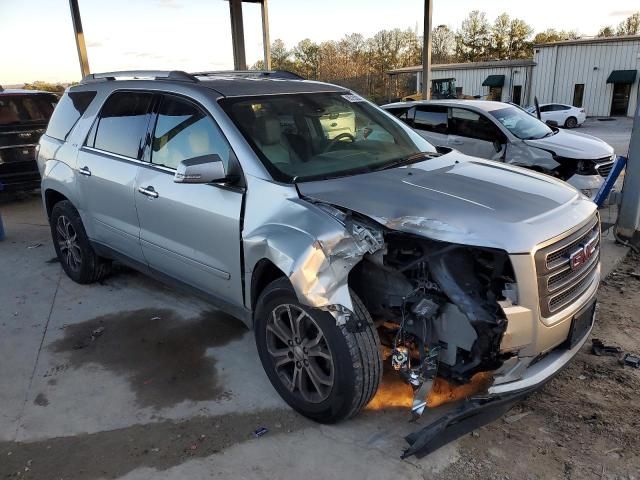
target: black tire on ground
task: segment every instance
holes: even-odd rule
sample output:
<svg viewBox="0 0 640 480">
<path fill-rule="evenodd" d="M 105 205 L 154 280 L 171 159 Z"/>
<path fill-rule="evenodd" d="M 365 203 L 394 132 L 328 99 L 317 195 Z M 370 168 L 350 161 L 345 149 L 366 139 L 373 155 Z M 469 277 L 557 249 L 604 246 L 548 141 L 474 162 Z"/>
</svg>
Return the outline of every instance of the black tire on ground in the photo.
<svg viewBox="0 0 640 480">
<path fill-rule="evenodd" d="M 567 118 L 565 122 L 565 127 L 568 128 L 576 128 L 577 126 L 577 120 L 575 117 L 571 116 L 572 117 Z"/>
<path fill-rule="evenodd" d="M 333 423 L 355 416 L 376 394 L 382 375 L 382 363 L 379 338 L 371 317 L 358 297 L 351 291 L 355 314 L 362 325 L 358 332 L 348 332 L 346 325 L 338 326 L 333 316 L 327 312 L 307 307 L 299 303 L 288 278 L 280 278 L 268 285 L 259 297 L 255 311 L 254 326 L 257 348 L 263 367 L 273 386 L 287 403 L 302 415 L 322 423 Z M 324 338 L 319 342 L 324 356 L 330 356 L 330 360 L 317 356 L 317 346 L 312 346 L 320 335 Z M 332 385 L 319 384 L 322 388 L 318 389 L 314 378 L 319 378 Z M 300 343 L 294 332 L 294 328 L 300 332 Z M 296 327 L 293 319 L 302 317 Z M 291 344 L 286 343 L 284 338 L 293 338 Z M 281 330 L 282 325 L 288 325 L 288 329 Z M 297 367 L 300 375 L 294 375 Z M 299 385 L 295 383 L 292 379 L 298 379 Z"/>
<path fill-rule="evenodd" d="M 78 212 L 69 200 L 63 200 L 53 206 L 50 218 L 50 227 L 55 250 L 64 271 L 74 281 L 81 284 L 88 284 L 101 280 L 110 272 L 111 262 L 98 256 L 93 249 L 90 243 Z"/>
</svg>

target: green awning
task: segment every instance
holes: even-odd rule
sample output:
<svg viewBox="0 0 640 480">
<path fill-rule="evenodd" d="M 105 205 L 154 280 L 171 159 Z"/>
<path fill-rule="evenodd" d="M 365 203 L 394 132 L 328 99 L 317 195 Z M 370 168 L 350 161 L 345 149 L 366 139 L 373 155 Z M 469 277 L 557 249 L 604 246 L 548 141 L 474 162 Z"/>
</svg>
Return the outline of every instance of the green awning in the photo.
<svg viewBox="0 0 640 480">
<path fill-rule="evenodd" d="M 502 87 L 504 84 L 505 79 L 505 75 L 489 75 L 484 81 L 481 86 L 496 87 Z"/>
<path fill-rule="evenodd" d="M 607 79 L 607 83 L 620 84 L 633 84 L 635 81 L 637 70 L 613 70 Z"/>
</svg>

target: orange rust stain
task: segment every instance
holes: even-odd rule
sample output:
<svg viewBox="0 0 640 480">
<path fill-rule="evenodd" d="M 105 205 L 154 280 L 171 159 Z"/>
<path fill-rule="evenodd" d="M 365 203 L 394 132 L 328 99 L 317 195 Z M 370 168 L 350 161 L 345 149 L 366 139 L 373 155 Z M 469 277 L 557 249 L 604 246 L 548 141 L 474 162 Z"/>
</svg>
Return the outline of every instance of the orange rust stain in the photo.
<svg viewBox="0 0 640 480">
<path fill-rule="evenodd" d="M 477 372 L 471 379 L 469 383 L 461 385 L 454 385 L 442 378 L 436 377 L 432 388 L 427 397 L 427 407 L 433 408 L 446 403 L 468 398 L 473 395 L 487 390 L 490 385 L 493 378 L 491 372 Z"/>
<path fill-rule="evenodd" d="M 462 385 L 455 385 L 440 377 L 436 377 L 432 388 L 427 397 L 427 404 L 428 408 L 434 408 L 443 404 L 467 398 L 477 393 L 484 391 L 490 386 L 492 379 L 491 372 L 479 372 L 473 376 L 470 383 Z M 382 382 L 375 396 L 367 406 L 366 410 L 378 410 L 390 408 L 411 408 L 413 403 L 413 389 L 407 384 L 394 372 L 386 372 Z"/>
</svg>

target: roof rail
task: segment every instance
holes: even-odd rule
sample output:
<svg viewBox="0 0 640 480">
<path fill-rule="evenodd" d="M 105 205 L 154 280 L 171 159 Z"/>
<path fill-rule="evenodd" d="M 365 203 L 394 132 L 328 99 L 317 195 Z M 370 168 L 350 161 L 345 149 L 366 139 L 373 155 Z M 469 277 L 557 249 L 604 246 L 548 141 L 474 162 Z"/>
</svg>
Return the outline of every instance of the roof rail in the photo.
<svg viewBox="0 0 640 480">
<path fill-rule="evenodd" d="M 142 79 L 165 80 L 172 80 L 190 82 L 196 82 L 200 81 L 196 77 L 185 72 L 177 70 L 169 71 L 147 70 L 134 70 L 130 71 L 119 71 L 90 74 L 84 77 L 80 83 L 83 84 L 96 81 L 113 81 L 119 79 Z"/>
<path fill-rule="evenodd" d="M 207 71 L 191 73 L 194 76 L 203 76 L 207 77 L 214 76 L 220 76 L 248 78 L 264 78 L 281 79 L 300 80 L 304 80 L 304 78 L 297 74 L 286 70 L 230 70 L 226 71 Z"/>
</svg>

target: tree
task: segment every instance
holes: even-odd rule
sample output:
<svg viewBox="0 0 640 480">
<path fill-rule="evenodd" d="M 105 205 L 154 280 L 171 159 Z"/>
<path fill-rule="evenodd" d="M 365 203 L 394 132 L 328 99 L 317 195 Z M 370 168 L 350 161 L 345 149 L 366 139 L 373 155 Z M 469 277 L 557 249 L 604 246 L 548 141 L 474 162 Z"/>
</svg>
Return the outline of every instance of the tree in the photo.
<svg viewBox="0 0 640 480">
<path fill-rule="evenodd" d="M 277 70 L 291 70 L 292 64 L 290 60 L 291 52 L 287 48 L 284 42 L 280 39 L 275 39 L 271 45 L 271 65 L 272 69 Z"/>
<path fill-rule="evenodd" d="M 515 18 L 511 20 L 509 27 L 508 40 L 508 58 L 512 59 L 527 58 L 531 57 L 533 55 L 532 48 L 532 43 L 530 39 L 533 32 L 533 28 L 523 20 Z"/>
<path fill-rule="evenodd" d="M 633 14 L 624 20 L 618 25 L 617 30 L 617 35 L 621 36 L 628 35 L 635 35 L 640 34 L 640 11 Z"/>
<path fill-rule="evenodd" d="M 511 20 L 508 14 L 503 13 L 497 17 L 491 27 L 490 33 L 491 37 L 491 57 L 498 60 L 503 59 L 508 59 L 510 56 L 510 38 Z"/>
<path fill-rule="evenodd" d="M 570 40 L 574 40 L 580 38 L 580 34 L 575 31 L 559 31 L 551 28 L 539 33 L 535 35 L 533 42 L 536 44 L 549 43 Z"/>
<path fill-rule="evenodd" d="M 28 83 L 24 84 L 23 88 L 29 90 L 37 90 L 50 92 L 57 93 L 64 93 L 65 88 L 62 84 L 58 83 L 55 84 L 43 81 L 35 81 L 32 83 Z"/>
<path fill-rule="evenodd" d="M 293 49 L 294 63 L 294 70 L 304 78 L 317 80 L 318 76 L 320 55 L 320 46 L 316 43 L 307 38 L 299 42 Z"/>
<path fill-rule="evenodd" d="M 437 64 L 448 63 L 452 61 L 455 51 L 455 34 L 447 25 L 440 25 L 432 30 L 432 63 Z"/>
<path fill-rule="evenodd" d="M 474 9 L 462 23 L 461 27 L 456 34 L 456 53 L 459 57 L 458 60 L 472 62 L 486 60 L 488 56 L 490 47 L 490 25 L 486 18 L 486 13 Z"/>
<path fill-rule="evenodd" d="M 613 27 L 611 26 L 604 26 L 598 31 L 597 36 L 598 37 L 611 37 L 615 35 L 615 31 Z"/>
</svg>

